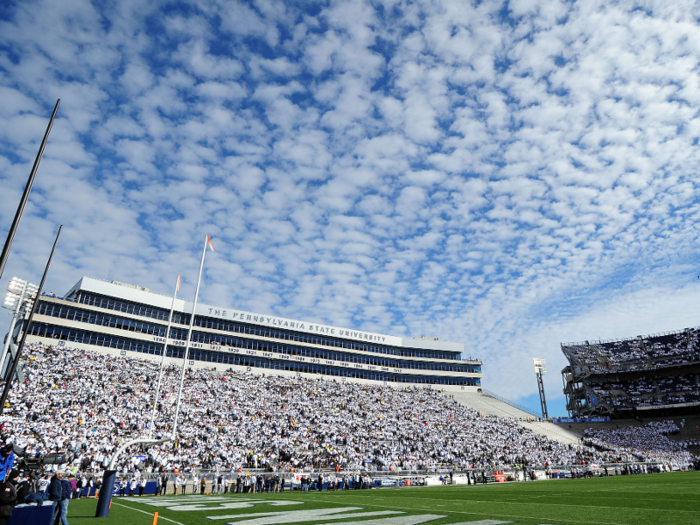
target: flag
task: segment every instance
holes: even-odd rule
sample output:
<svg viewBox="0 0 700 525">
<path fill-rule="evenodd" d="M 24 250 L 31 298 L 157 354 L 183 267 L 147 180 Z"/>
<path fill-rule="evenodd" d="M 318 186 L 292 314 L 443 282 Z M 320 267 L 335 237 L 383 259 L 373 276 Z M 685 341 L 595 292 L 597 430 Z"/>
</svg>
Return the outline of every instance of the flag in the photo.
<svg viewBox="0 0 700 525">
<path fill-rule="evenodd" d="M 212 251 L 214 251 L 214 249 L 211 242 L 210 238 L 208 235 L 206 236 L 207 242 Z"/>
<path fill-rule="evenodd" d="M 180 277 L 181 277 L 179 273 L 178 275 L 176 287 L 176 291 L 179 291 L 180 287 Z"/>
</svg>

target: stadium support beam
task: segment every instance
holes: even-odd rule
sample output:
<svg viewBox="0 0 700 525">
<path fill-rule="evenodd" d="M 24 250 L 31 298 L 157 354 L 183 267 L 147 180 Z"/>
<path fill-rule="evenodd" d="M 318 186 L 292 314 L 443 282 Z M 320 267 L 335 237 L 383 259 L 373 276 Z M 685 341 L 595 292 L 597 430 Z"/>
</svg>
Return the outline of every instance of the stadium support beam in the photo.
<svg viewBox="0 0 700 525">
<path fill-rule="evenodd" d="M 562 370 L 562 376 L 563 392 L 565 396 L 566 401 L 566 405 L 567 415 L 571 418 L 571 412 L 570 405 L 571 401 L 569 381 L 568 383 L 567 378 L 567 374 L 566 372 L 567 368 Z"/>
<path fill-rule="evenodd" d="M 34 180 L 39 167 L 48 138 L 60 103 L 60 99 L 58 99 L 55 106 L 36 158 L 19 204 L 0 257 L 0 279 L 2 277 L 4 270 L 16 232 L 33 185 Z"/>
<path fill-rule="evenodd" d="M 58 230 L 51 252 L 44 271 L 41 281 L 37 290 L 37 295 L 27 319 L 21 339 L 18 346 L 16 355 L 3 390 L 2 396 L 0 399 L 0 415 L 2 415 L 17 368 L 20 361 L 25 342 L 31 326 L 36 310 L 38 306 L 45 282 L 55 251 L 62 229 L 62 224 Z"/>
</svg>

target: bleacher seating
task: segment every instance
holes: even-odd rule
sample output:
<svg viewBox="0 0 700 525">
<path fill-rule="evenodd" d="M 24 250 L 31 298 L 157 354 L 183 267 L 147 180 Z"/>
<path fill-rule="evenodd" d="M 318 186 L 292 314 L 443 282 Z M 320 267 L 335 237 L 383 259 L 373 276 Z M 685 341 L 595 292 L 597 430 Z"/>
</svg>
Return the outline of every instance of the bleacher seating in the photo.
<svg viewBox="0 0 700 525">
<path fill-rule="evenodd" d="M 695 403 L 700 403 L 700 354 L 699 349 L 700 329 L 694 328 L 672 333 L 604 342 L 571 343 L 562 345 L 562 350 L 571 363 L 563 371 L 568 410 L 575 416 L 595 416 L 628 417 L 633 411 L 664 410 L 668 413 L 675 413 L 679 410 L 691 410 Z"/>
<path fill-rule="evenodd" d="M 638 458 L 615 451 L 598 451 L 545 431 L 548 423 L 528 422 L 533 416 L 488 396 L 475 397 L 467 407 L 432 389 L 398 389 L 387 386 L 275 376 L 258 376 L 245 372 L 198 369 L 186 372 L 184 393 L 176 439 L 141 450 L 136 448 L 122 452 L 116 459 L 119 470 L 133 471 L 140 455 L 152 469 L 216 469 L 228 471 L 240 468 L 316 469 L 325 468 L 377 471 L 464 468 L 476 463 L 501 468 L 528 460 L 532 465 L 566 465 L 585 460 L 608 461 L 624 457 L 635 462 Z M 33 454 L 65 450 L 71 466 L 79 470 L 105 468 L 121 442 L 151 434 L 157 439 L 171 435 L 180 373 L 178 366 L 166 366 L 160 392 L 155 399 L 158 371 L 157 363 L 65 347 L 45 347 L 36 343 L 25 349 L 27 381 L 16 386 L 9 396 L 9 407 L 0 419 L 4 435 Z M 157 406 L 154 426 L 150 421 L 154 400 Z"/>
<path fill-rule="evenodd" d="M 593 373 L 607 373 L 622 369 L 626 371 L 656 369 L 672 365 L 683 364 L 699 361 L 700 357 L 698 342 L 700 336 L 698 328 L 693 328 L 681 332 L 608 342 L 582 343 L 563 345 L 563 350 L 572 357 L 581 365 L 587 368 Z"/>
<path fill-rule="evenodd" d="M 684 403 L 696 402 L 700 401 L 700 395 L 695 374 L 684 374 L 684 375 L 650 378 L 642 378 L 612 383 L 591 383 L 591 390 L 598 400 L 618 409 L 624 407 L 630 408 L 650 406 L 670 405 Z"/>
</svg>

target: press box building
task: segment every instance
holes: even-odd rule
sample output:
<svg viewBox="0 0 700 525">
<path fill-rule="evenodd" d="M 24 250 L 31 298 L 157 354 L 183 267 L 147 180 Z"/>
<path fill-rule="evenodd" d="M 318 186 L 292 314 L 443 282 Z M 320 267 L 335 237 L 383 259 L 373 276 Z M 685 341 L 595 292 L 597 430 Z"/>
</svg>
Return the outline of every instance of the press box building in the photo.
<svg viewBox="0 0 700 525">
<path fill-rule="evenodd" d="M 462 359 L 465 345 L 431 338 L 406 338 L 349 329 L 206 305 L 198 303 L 188 359 L 188 366 L 251 371 L 259 374 L 290 375 L 372 383 L 381 382 L 399 387 L 432 386 L 445 390 L 476 392 L 480 390 L 482 374 L 480 359 Z M 124 356 L 161 358 L 172 298 L 141 287 L 119 282 L 83 277 L 63 298 L 42 296 L 26 341 L 93 350 Z M 176 300 L 170 337 L 167 342 L 166 361 L 181 364 L 192 310 L 192 302 Z"/>
</svg>

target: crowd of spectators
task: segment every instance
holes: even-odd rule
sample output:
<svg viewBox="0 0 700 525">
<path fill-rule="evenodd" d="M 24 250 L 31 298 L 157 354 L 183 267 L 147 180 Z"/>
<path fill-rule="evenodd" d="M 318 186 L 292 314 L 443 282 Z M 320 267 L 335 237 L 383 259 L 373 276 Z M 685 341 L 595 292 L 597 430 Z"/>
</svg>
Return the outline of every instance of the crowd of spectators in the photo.
<svg viewBox="0 0 700 525">
<path fill-rule="evenodd" d="M 676 333 L 654 336 L 641 337 L 611 342 L 601 342 L 564 345 L 563 349 L 577 361 L 593 373 L 605 373 L 621 370 L 629 371 L 638 370 L 652 370 L 673 365 L 686 364 L 700 360 L 700 330 L 695 328 Z"/>
<path fill-rule="evenodd" d="M 677 433 L 681 429 L 671 420 L 666 421 L 650 422 L 643 426 L 632 426 L 616 429 L 595 429 L 589 428 L 584 431 L 584 442 L 589 445 L 604 449 L 623 451 L 636 456 L 655 459 L 666 462 L 677 462 L 681 458 L 690 458 L 690 454 L 687 450 L 689 446 L 695 445 L 698 441 L 677 441 L 669 439 L 666 435 Z"/>
<path fill-rule="evenodd" d="M 254 375 L 242 372 L 187 369 L 176 439 L 143 450 L 127 450 L 117 458 L 117 467 L 125 476 L 141 467 L 152 472 L 188 472 L 206 470 L 222 472 L 258 468 L 280 471 L 326 469 L 349 471 L 410 471 L 419 469 L 488 467 L 500 470 L 520 464 L 564 466 L 586 462 L 637 461 L 646 457 L 641 448 L 606 446 L 606 451 L 586 446 L 565 445 L 536 434 L 518 424 L 516 419 L 482 415 L 437 391 L 426 389 L 399 389 L 337 381 Z M 118 357 L 89 351 L 35 344 L 25 349 L 25 382 L 12 388 L 8 405 L 0 419 L 3 438 L 26 448 L 28 453 L 66 452 L 70 468 L 82 472 L 103 470 L 122 442 L 142 436 L 165 437 L 171 435 L 181 366 L 166 366 L 152 426 L 150 421 L 160 366 L 156 362 Z M 668 459 L 688 459 L 686 450 L 667 449 Z"/>
<path fill-rule="evenodd" d="M 647 406 L 670 405 L 684 403 L 700 402 L 700 392 L 695 374 L 685 374 L 676 376 L 670 376 L 662 378 L 640 378 L 632 380 L 612 383 L 592 383 L 591 387 L 594 394 L 597 399 L 615 408 L 631 408 Z"/>
</svg>

